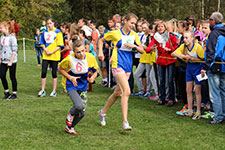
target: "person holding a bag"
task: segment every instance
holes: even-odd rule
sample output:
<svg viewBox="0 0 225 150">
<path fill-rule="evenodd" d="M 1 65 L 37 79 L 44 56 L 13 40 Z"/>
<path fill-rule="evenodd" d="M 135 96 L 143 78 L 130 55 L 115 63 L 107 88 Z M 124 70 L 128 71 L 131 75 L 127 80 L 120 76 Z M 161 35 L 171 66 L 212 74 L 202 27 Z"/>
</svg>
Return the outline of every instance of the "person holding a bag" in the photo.
<svg viewBox="0 0 225 150">
<path fill-rule="evenodd" d="M 148 46 L 145 50 L 147 51 L 145 52 L 157 51 L 158 57 L 156 62 L 158 65 L 159 76 L 160 80 L 159 93 L 159 97 L 160 99 L 156 105 L 166 105 L 169 107 L 174 105 L 175 99 L 174 75 L 175 64 L 177 60 L 173 57 L 171 55 L 172 52 L 176 50 L 177 46 L 177 43 L 176 38 L 174 34 L 168 32 L 166 27 L 166 23 L 162 21 L 161 21 L 156 25 L 155 29 L 156 33 L 153 36 L 153 38 Z M 167 80 L 168 90 L 168 94 L 166 94 L 166 82 Z"/>
</svg>

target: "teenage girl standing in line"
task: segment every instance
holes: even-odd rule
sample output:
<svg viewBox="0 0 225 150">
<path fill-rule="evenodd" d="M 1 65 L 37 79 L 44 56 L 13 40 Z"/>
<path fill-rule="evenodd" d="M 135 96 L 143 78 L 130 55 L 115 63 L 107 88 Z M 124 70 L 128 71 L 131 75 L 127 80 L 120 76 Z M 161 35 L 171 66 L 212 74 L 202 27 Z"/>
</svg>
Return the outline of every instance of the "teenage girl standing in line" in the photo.
<svg viewBox="0 0 225 150">
<path fill-rule="evenodd" d="M 199 61 L 203 59 L 204 59 L 204 51 L 202 47 L 202 46 L 197 43 L 194 42 L 195 39 L 194 34 L 194 33 L 190 31 L 186 31 L 184 34 L 184 44 L 183 44 L 171 54 L 174 56 L 186 61 L 189 61 L 187 64 L 186 75 L 186 88 L 188 104 L 188 109 L 186 113 L 183 115 L 192 116 L 193 116 L 192 118 L 193 120 L 200 119 L 201 113 L 201 98 L 202 100 L 201 93 L 201 87 L 202 81 L 198 81 L 196 76 L 200 74 L 201 74 L 201 63 L 191 62 L 190 61 Z M 193 115 L 193 108 L 192 110 L 193 104 L 193 94 L 192 96 L 193 88 L 193 84 L 195 88 L 196 99 L 197 101 L 197 112 Z"/>
<path fill-rule="evenodd" d="M 52 97 L 56 97 L 57 79 L 57 71 L 58 63 L 60 60 L 61 54 L 59 49 L 64 47 L 63 38 L 63 36 L 60 30 L 56 29 L 54 25 L 54 22 L 52 18 L 47 18 L 46 20 L 48 29 L 44 31 L 42 35 L 41 36 L 41 41 L 40 43 L 43 49 L 42 67 L 42 71 L 41 78 L 42 78 L 41 83 L 41 90 L 38 94 L 38 97 L 41 97 L 46 96 L 45 86 L 46 84 L 46 76 L 49 63 L 52 69 L 53 87 L 53 89 L 50 95 Z"/>
</svg>

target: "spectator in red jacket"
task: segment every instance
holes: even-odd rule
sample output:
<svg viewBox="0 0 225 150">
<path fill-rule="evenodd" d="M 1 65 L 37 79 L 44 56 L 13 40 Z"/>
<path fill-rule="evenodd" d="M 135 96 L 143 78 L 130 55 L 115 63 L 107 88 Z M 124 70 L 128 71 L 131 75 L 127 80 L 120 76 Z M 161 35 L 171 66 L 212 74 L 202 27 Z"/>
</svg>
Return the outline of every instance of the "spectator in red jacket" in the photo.
<svg viewBox="0 0 225 150">
<path fill-rule="evenodd" d="M 156 25 L 155 29 L 156 33 L 153 36 L 153 38 L 147 48 L 146 47 L 146 52 L 157 51 L 158 57 L 156 62 L 158 65 L 159 74 L 160 80 L 160 84 L 159 89 L 160 97 L 159 95 L 160 101 L 155 104 L 159 105 L 165 105 L 165 103 L 168 107 L 174 105 L 175 98 L 174 79 L 173 81 L 174 76 L 174 72 L 176 60 L 177 59 L 173 57 L 172 58 L 171 53 L 176 50 L 177 46 L 176 38 L 174 34 L 168 32 L 166 27 L 166 23 L 162 21 L 161 21 Z M 166 82 L 167 80 L 168 90 L 168 94 L 166 94 Z"/>
<path fill-rule="evenodd" d="M 18 36 L 19 28 L 20 27 L 16 24 L 14 19 L 11 19 L 11 21 L 14 25 L 14 27 L 16 38 Z"/>
</svg>

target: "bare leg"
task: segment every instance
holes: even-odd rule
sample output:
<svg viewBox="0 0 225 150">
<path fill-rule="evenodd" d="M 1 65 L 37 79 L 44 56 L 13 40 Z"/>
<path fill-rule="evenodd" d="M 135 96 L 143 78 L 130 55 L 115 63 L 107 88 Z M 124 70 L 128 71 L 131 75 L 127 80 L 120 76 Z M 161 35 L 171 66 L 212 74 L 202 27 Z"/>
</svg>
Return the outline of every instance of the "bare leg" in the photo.
<svg viewBox="0 0 225 150">
<path fill-rule="evenodd" d="M 57 92 L 56 91 L 57 85 L 57 78 L 53 78 L 53 91 Z"/>
<path fill-rule="evenodd" d="M 192 94 L 193 96 L 192 91 L 193 87 L 192 89 L 193 85 L 193 81 L 189 81 L 191 82 L 186 82 L 186 90 L 187 94 L 188 106 L 189 114 L 191 110 L 192 112 L 193 104 L 193 98 Z"/>
<path fill-rule="evenodd" d="M 122 93 L 121 101 L 121 105 L 123 120 L 123 122 L 127 121 L 128 105 L 128 101 L 130 93 L 130 89 L 126 74 L 124 73 L 119 73 L 121 74 L 117 74 L 116 73 L 115 78 L 117 82 L 117 84 L 116 88 L 113 93 L 109 98 L 107 102 L 102 110 L 102 113 L 106 114 L 106 113 L 110 107 L 114 104 L 117 99 L 121 94 Z"/>
<path fill-rule="evenodd" d="M 103 79 L 107 78 L 107 71 L 105 67 L 102 67 L 101 72 L 102 70 L 102 77 Z"/>
<path fill-rule="evenodd" d="M 114 104 L 117 99 L 121 94 L 122 93 L 118 84 L 117 84 L 115 89 L 111 96 L 109 97 L 105 105 L 102 110 L 102 113 L 105 114 L 106 114 L 109 108 Z"/>
<path fill-rule="evenodd" d="M 119 85 L 122 92 L 121 103 L 121 107 L 123 119 L 123 122 L 127 122 L 128 106 L 128 101 L 130 93 L 130 89 L 128 81 L 126 74 L 127 73 L 119 73 L 121 74 L 117 74 L 115 77 L 118 85 Z"/>
<path fill-rule="evenodd" d="M 199 112 L 200 114 L 201 108 L 201 103 L 202 99 L 201 92 L 201 85 L 195 85 L 195 90 L 197 105 L 197 112 Z"/>
<path fill-rule="evenodd" d="M 41 88 L 44 92 L 46 83 L 46 78 L 42 78 L 41 81 Z"/>
</svg>

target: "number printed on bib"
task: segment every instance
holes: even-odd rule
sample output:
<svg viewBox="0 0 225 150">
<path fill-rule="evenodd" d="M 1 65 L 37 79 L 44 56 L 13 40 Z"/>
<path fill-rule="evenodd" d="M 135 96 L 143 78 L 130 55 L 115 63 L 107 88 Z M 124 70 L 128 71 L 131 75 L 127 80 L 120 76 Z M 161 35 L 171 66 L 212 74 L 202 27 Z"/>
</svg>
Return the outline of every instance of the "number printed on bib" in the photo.
<svg viewBox="0 0 225 150">
<path fill-rule="evenodd" d="M 122 45 L 120 49 L 120 50 L 127 51 L 132 51 L 132 48 L 127 47 L 123 44 L 128 43 L 134 44 L 135 39 L 135 35 L 131 36 L 129 36 L 121 35 L 122 41 Z"/>
<path fill-rule="evenodd" d="M 82 65 L 79 61 L 76 65 L 76 70 L 77 72 L 81 72 L 82 70 Z"/>
<path fill-rule="evenodd" d="M 88 72 L 88 66 L 86 58 L 84 60 L 80 60 L 71 56 L 70 55 L 71 61 L 71 71 L 75 74 L 84 74 Z"/>
<path fill-rule="evenodd" d="M 2 46 L 9 45 L 9 38 L 8 37 L 4 37 L 1 39 L 1 44 L 4 45 Z"/>
<path fill-rule="evenodd" d="M 46 43 L 53 43 L 55 38 L 56 38 L 56 33 L 54 32 L 45 32 L 44 38 L 45 38 Z"/>
</svg>

